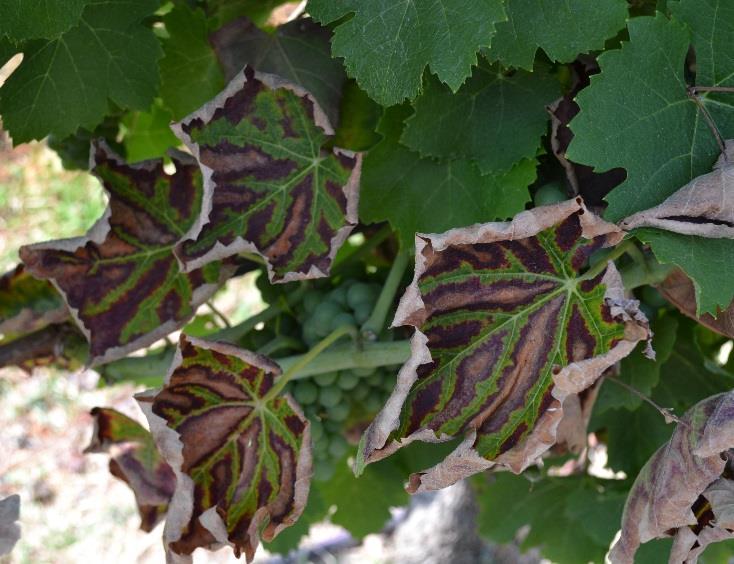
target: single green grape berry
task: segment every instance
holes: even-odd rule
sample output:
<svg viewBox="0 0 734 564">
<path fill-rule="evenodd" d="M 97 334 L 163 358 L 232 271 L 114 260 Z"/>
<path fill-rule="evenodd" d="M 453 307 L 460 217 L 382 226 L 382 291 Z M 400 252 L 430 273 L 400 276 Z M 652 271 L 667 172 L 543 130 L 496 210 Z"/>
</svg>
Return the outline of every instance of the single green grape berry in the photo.
<svg viewBox="0 0 734 564">
<path fill-rule="evenodd" d="M 330 372 L 318 374 L 313 377 L 313 381 L 320 387 L 326 387 L 332 385 L 336 381 L 338 376 L 338 372 L 334 371 L 335 372 Z"/>
<path fill-rule="evenodd" d="M 347 293 L 346 300 L 347 298 L 347 304 L 352 310 L 356 310 L 357 306 L 364 302 L 368 303 L 372 301 L 372 293 L 368 284 L 361 282 L 357 282 L 350 287 Z"/>
<path fill-rule="evenodd" d="M 362 302 L 357 305 L 353 310 L 355 319 L 360 325 L 366 322 L 369 318 L 372 313 L 373 309 L 373 304 L 366 302 Z"/>
<path fill-rule="evenodd" d="M 331 386 L 327 387 L 324 387 L 319 390 L 319 401 L 321 405 L 327 408 L 332 407 L 336 405 L 341 402 L 342 398 L 342 390 L 336 386 Z"/>
<path fill-rule="evenodd" d="M 343 402 L 336 405 L 327 409 L 327 415 L 330 420 L 338 422 L 342 422 L 346 420 L 349 415 L 350 411 L 350 407 L 348 403 Z"/>
<path fill-rule="evenodd" d="M 330 292 L 329 299 L 337 303 L 341 306 L 346 307 L 347 305 L 347 294 L 348 288 L 344 283 Z"/>
<path fill-rule="evenodd" d="M 347 442 L 342 435 L 336 435 L 331 437 L 328 450 L 331 455 L 335 458 L 341 458 L 347 451 L 349 447 Z"/>
<path fill-rule="evenodd" d="M 342 426 L 341 422 L 335 421 L 328 419 L 326 419 L 323 423 L 325 430 L 330 436 L 336 434 L 340 434 Z"/>
<path fill-rule="evenodd" d="M 305 405 L 312 404 L 317 400 L 319 391 L 318 387 L 312 382 L 304 379 L 303 381 L 297 382 L 293 391 L 293 396 L 300 405 Z"/>
<path fill-rule="evenodd" d="M 354 318 L 351 314 L 347 313 L 341 313 L 331 319 L 330 331 L 334 331 L 339 328 L 343 326 L 356 326 L 356 322 Z"/>
<path fill-rule="evenodd" d="M 539 187 L 535 194 L 534 201 L 536 207 L 558 203 L 567 200 L 569 197 L 564 187 L 558 182 L 552 182 Z"/>
<path fill-rule="evenodd" d="M 302 328 L 302 339 L 307 345 L 312 346 L 318 342 L 319 342 L 320 338 L 316 333 L 312 324 L 304 324 Z"/>
<path fill-rule="evenodd" d="M 324 293 L 312 289 L 307 291 L 304 295 L 303 300 L 303 306 L 306 313 L 310 314 L 314 312 L 316 308 L 324 299 Z"/>
<path fill-rule="evenodd" d="M 313 447 L 315 452 L 327 452 L 330 442 L 330 438 L 327 434 L 323 434 L 319 439 L 313 442 Z"/>
<path fill-rule="evenodd" d="M 321 438 L 324 434 L 324 428 L 322 422 L 317 418 L 309 418 L 310 422 L 310 431 L 312 440 L 316 441 Z"/>
<path fill-rule="evenodd" d="M 329 334 L 332 319 L 344 311 L 344 309 L 338 304 L 332 301 L 322 301 L 316 308 L 309 321 L 313 326 L 314 332 L 321 337 L 324 337 Z"/>
<path fill-rule="evenodd" d="M 369 412 L 378 412 L 382 408 L 383 404 L 383 400 L 380 392 L 374 393 L 374 392 L 362 403 L 365 410 Z"/>
<path fill-rule="evenodd" d="M 366 378 L 366 382 L 370 385 L 374 387 L 381 387 L 383 381 L 384 375 L 382 371 L 377 371 L 372 374 Z"/>
<path fill-rule="evenodd" d="M 313 474 L 313 479 L 320 482 L 325 482 L 330 480 L 333 476 L 335 472 L 335 468 L 333 462 L 329 461 L 319 461 L 314 465 Z"/>
<path fill-rule="evenodd" d="M 359 382 L 360 377 L 352 371 L 341 371 L 338 378 L 337 382 L 340 388 L 344 390 L 351 390 L 355 388 Z"/>
<path fill-rule="evenodd" d="M 370 393 L 372 389 L 365 381 L 361 381 L 356 388 L 349 393 L 349 397 L 355 400 L 360 401 L 365 399 Z"/>
</svg>

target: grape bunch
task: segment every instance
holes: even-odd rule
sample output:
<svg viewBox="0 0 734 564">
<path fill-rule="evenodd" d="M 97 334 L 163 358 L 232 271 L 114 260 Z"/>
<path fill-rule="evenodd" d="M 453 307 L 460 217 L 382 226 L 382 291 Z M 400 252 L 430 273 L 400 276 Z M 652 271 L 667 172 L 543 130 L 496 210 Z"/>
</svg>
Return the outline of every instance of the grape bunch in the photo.
<svg viewBox="0 0 734 564">
<path fill-rule="evenodd" d="M 348 451 L 348 443 L 344 435 L 345 430 L 368 423 L 383 406 L 394 386 L 397 367 L 388 368 L 366 368 L 324 373 L 312 377 L 301 379 L 290 384 L 290 392 L 303 409 L 310 422 L 313 445 L 314 479 L 324 481 L 330 479 L 334 472 L 335 465 Z"/>
</svg>

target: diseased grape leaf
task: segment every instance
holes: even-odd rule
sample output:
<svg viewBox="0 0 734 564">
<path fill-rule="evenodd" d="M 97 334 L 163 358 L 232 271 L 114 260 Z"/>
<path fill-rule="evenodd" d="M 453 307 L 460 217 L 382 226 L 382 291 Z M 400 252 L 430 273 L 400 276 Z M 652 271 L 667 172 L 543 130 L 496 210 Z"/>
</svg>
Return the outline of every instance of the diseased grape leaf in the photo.
<svg viewBox="0 0 734 564">
<path fill-rule="evenodd" d="M 128 162 L 133 163 L 144 160 L 163 157 L 170 148 L 177 147 L 180 143 L 178 139 L 173 133 L 170 128 L 172 117 L 171 113 L 160 104 L 157 100 L 147 112 L 131 112 L 124 116 L 122 123 L 124 127 L 124 145 Z"/>
<path fill-rule="evenodd" d="M 416 235 L 416 274 L 400 303 L 393 324 L 415 326 L 411 357 L 401 368 L 395 390 L 362 439 L 357 468 L 384 457 L 413 441 L 434 442 L 461 435 L 465 439 L 457 449 L 431 470 L 411 476 L 409 491 L 441 488 L 469 475 L 499 465 L 520 473 L 556 442 L 556 429 L 563 415 L 562 405 L 567 396 L 587 390 L 607 368 L 630 353 L 638 342 L 649 337 L 649 327 L 635 300 L 624 300 L 621 280 L 611 261 L 602 273 L 586 279 L 581 273 L 593 251 L 620 242 L 622 231 L 588 212 L 579 198 L 523 212 L 507 223 L 491 223 L 453 230 L 439 235 Z"/>
<path fill-rule="evenodd" d="M 201 303 L 206 301 L 235 270 L 235 264 L 212 263 L 203 268 L 182 274 L 172 248 L 201 215 L 203 188 L 199 168 L 191 157 L 182 153 L 172 154 L 177 171 L 171 176 L 163 171 L 163 161 L 148 161 L 132 166 L 123 162 L 102 145 L 97 145 L 94 152 L 94 173 L 101 181 L 110 198 L 108 209 L 84 237 L 60 240 L 22 247 L 19 253 L 29 272 L 36 277 L 51 280 L 64 297 L 77 323 L 89 340 L 92 364 L 108 362 L 152 343 L 186 324 Z"/>
<path fill-rule="evenodd" d="M 645 229 L 635 230 L 635 236 L 645 243 L 649 243 L 657 260 L 665 264 L 674 264 L 682 269 L 692 279 L 695 290 L 695 311 L 698 316 L 708 313 L 716 315 L 720 308 L 727 308 L 734 298 L 734 286 L 731 282 L 734 278 L 734 241 L 727 239 L 713 239 L 695 236 L 690 236 L 653 229 Z"/>
<path fill-rule="evenodd" d="M 483 57 L 470 78 L 455 95 L 432 75 L 428 77 L 423 91 L 415 101 L 415 114 L 407 119 L 401 142 L 424 156 L 451 158 L 461 157 L 476 161 L 483 174 L 506 172 L 521 159 L 534 158 L 539 148 L 541 136 L 546 133 L 548 120 L 547 105 L 560 96 L 560 85 L 544 66 L 532 72 L 519 70 L 511 74 L 504 73 L 498 65 L 490 65 Z"/>
<path fill-rule="evenodd" d="M 106 453 L 110 455 L 109 468 L 111 474 L 126 483 L 133 490 L 141 520 L 140 529 L 149 533 L 165 515 L 170 500 L 174 492 L 176 480 L 173 471 L 157 451 L 152 435 L 139 423 L 127 416 L 113 409 L 96 407 L 91 410 L 95 426 L 90 445 L 85 449 L 84 453 Z"/>
<path fill-rule="evenodd" d="M 720 155 L 712 171 L 696 177 L 657 206 L 631 215 L 620 222 L 621 227 L 627 230 L 642 227 L 651 227 L 682 234 L 713 238 L 734 238 L 734 165 L 730 163 L 734 156 L 734 140 L 727 140 L 725 154 Z"/>
<path fill-rule="evenodd" d="M 324 24 L 334 22 L 350 14 L 354 16 L 337 24 L 332 43 L 332 52 L 335 57 L 344 57 L 347 71 L 372 98 L 386 107 L 416 96 L 421 88 L 421 77 L 426 66 L 455 92 L 471 73 L 471 68 L 477 61 L 477 51 L 482 47 L 490 46 L 497 22 L 506 20 L 502 0 L 398 0 L 310 0 L 306 9 L 314 18 Z"/>
<path fill-rule="evenodd" d="M 310 95 L 301 88 L 272 75 L 260 75 L 248 67 L 241 73 L 213 100 L 182 122 L 174 125 L 174 130 L 196 156 L 205 169 L 205 216 L 191 228 L 175 252 L 187 269 L 198 268 L 212 261 L 242 252 L 257 252 L 267 260 L 270 281 L 285 282 L 327 275 L 336 252 L 356 224 L 361 163 L 361 155 L 336 148 L 326 148 L 334 133 L 324 113 Z"/>
<path fill-rule="evenodd" d="M 734 529 L 734 481 L 724 478 L 720 478 L 708 486 L 702 495 L 710 502 L 712 510 L 714 514 L 717 526 L 732 529 Z"/>
<path fill-rule="evenodd" d="M 640 544 L 658 537 L 675 536 L 670 562 L 695 561 L 695 557 L 708 543 L 722 540 L 722 531 L 728 539 L 731 534 L 708 523 L 705 514 L 694 510 L 699 497 L 710 484 L 721 477 L 726 465 L 726 452 L 734 446 L 734 393 L 729 392 L 708 398 L 697 404 L 686 413 L 667 444 L 660 448 L 650 459 L 637 477 L 630 491 L 623 514 L 621 536 L 612 548 L 609 557 L 612 562 L 623 564 L 633 562 L 635 553 Z"/>
<path fill-rule="evenodd" d="M 523 210 L 531 198 L 527 188 L 535 180 L 537 162 L 529 159 L 523 160 L 505 174 L 482 176 L 477 166 L 468 160 L 450 160 L 441 162 L 424 158 L 399 143 L 404 119 L 411 113 L 408 106 L 387 109 L 377 129 L 384 137 L 365 157 L 361 191 L 360 218 L 366 222 L 388 221 L 399 234 L 401 242 L 407 249 L 413 246 L 415 232 L 439 232 L 447 229 L 495 219 L 507 219 Z"/>
<path fill-rule="evenodd" d="M 734 301 L 726 309 L 717 311 L 716 319 L 710 314 L 696 315 L 695 286 L 689 277 L 680 269 L 674 269 L 664 281 L 656 286 L 664 298 L 677 307 L 680 312 L 715 332 L 734 339 Z"/>
<path fill-rule="evenodd" d="M 546 477 L 532 482 L 524 476 L 517 476 L 507 473 L 498 473 L 490 480 L 477 483 L 477 499 L 480 510 L 478 520 L 480 533 L 496 543 L 509 543 L 515 541 L 517 531 L 528 524 L 531 530 L 523 539 L 520 548 L 524 550 L 537 547 L 545 558 L 565 564 L 586 564 L 590 562 L 601 562 L 617 530 L 624 500 L 624 495 L 609 488 L 604 480 L 593 480 L 587 477 Z"/>
<path fill-rule="evenodd" d="M 603 73 L 591 79 L 591 85 L 576 97 L 582 111 L 570 124 L 575 136 L 567 152 L 568 159 L 594 166 L 598 171 L 623 166 L 627 172 L 627 179 L 607 196 L 609 204 L 605 217 L 614 222 L 659 204 L 695 177 L 710 171 L 720 152 L 714 137 L 689 93 L 684 75 L 686 58 L 691 40 L 696 53 L 696 84 L 703 86 L 734 86 L 734 60 L 730 55 L 730 47 L 734 38 L 734 5 L 724 0 L 685 0 L 669 4 L 676 19 L 669 20 L 664 16 L 635 18 L 629 22 L 630 41 L 617 50 L 604 53 L 598 59 Z M 699 242 L 692 238 L 661 232 L 650 241 L 657 256 L 664 254 L 686 271 L 697 283 L 698 314 L 715 312 L 717 306 L 726 307 L 734 296 L 732 285 L 717 283 L 716 276 L 731 280 L 728 257 L 734 255 L 734 241 Z M 734 137 L 734 103 L 729 93 L 703 93 L 698 95 L 725 138 Z M 725 257 L 727 264 L 722 270 L 711 266 Z"/>
<path fill-rule="evenodd" d="M 330 48 L 331 32 L 310 19 L 301 18 L 277 27 L 272 33 L 263 32 L 251 20 L 240 18 L 212 33 L 210 39 L 228 80 L 237 75 L 247 64 L 259 72 L 277 75 L 299 85 L 312 94 L 334 125 L 339 124 L 339 106 L 343 83 L 346 78 L 341 62 L 331 57 Z"/>
<path fill-rule="evenodd" d="M 614 377 L 631 386 L 646 396 L 650 395 L 659 382 L 661 368 L 671 355 L 676 339 L 678 325 L 675 316 L 665 316 L 652 323 L 653 338 L 652 342 L 656 355 L 655 361 L 645 357 L 641 350 L 636 350 L 620 362 L 619 374 Z M 638 409 L 642 406 L 642 399 L 625 388 L 614 382 L 605 380 L 594 408 L 597 413 L 602 413 L 608 409 L 624 408 L 630 411 Z"/>
<path fill-rule="evenodd" d="M 64 322 L 69 316 L 68 310 L 61 296 L 48 281 L 35 279 L 27 271 L 22 264 L 0 276 L 0 343 L 18 336 L 36 331 L 51 324 Z"/>
<path fill-rule="evenodd" d="M 20 496 L 16 494 L 6 497 L 0 501 L 0 557 L 10 553 L 20 538 L 21 534 L 21 530 L 17 522 L 20 518 Z"/>
<path fill-rule="evenodd" d="M 298 519 L 307 501 L 311 472 L 310 425 L 295 402 L 288 396 L 268 396 L 281 373 L 279 366 L 266 358 L 230 345 L 199 340 L 181 334 L 178 350 L 162 389 L 139 394 L 137 398 L 147 417 L 158 447 L 177 475 L 177 484 L 164 530 L 164 543 L 173 558 L 189 555 L 198 547 L 232 546 L 236 557 L 243 552 L 248 562 L 252 561 L 260 537 L 267 542 Z"/>
<path fill-rule="evenodd" d="M 90 3 L 90 0 L 3 0 L 0 21 L 0 38 L 4 35 L 15 41 L 23 41 L 31 39 L 49 39 L 54 38 L 66 31 L 78 22 L 86 5 Z"/>
<path fill-rule="evenodd" d="M 23 61 L 0 90 L 0 113 L 3 117 L 3 125 L 17 144 L 44 137 L 50 133 L 62 137 L 74 133 L 80 126 L 92 131 L 109 111 L 110 101 L 122 108 L 145 110 L 150 107 L 158 87 L 158 62 L 161 52 L 159 42 L 151 29 L 141 23 L 159 7 L 158 0 L 90 0 L 83 12 L 79 22 L 56 39 L 28 41 L 17 46 L 24 54 Z"/>
<path fill-rule="evenodd" d="M 303 512 L 296 523 L 279 533 L 277 537 L 269 542 L 264 542 L 264 547 L 268 552 L 286 555 L 299 547 L 303 538 L 309 533 L 311 526 L 323 522 L 327 520 L 330 508 L 325 505 L 319 491 L 317 482 L 312 482 L 306 506 Z"/>
<path fill-rule="evenodd" d="M 605 40 L 615 36 L 625 26 L 627 15 L 627 2 L 623 0 L 567 0 L 563 2 L 552 0 L 506 0 L 507 21 L 497 24 L 497 32 L 489 50 L 490 59 L 499 61 L 504 65 L 532 70 L 537 49 L 542 48 L 551 60 L 570 62 L 580 54 L 604 48 Z"/>
<path fill-rule="evenodd" d="M 183 3 L 179 3 L 163 18 L 168 37 L 162 40 L 164 56 L 160 62 L 161 84 L 160 95 L 165 105 L 171 112 L 174 119 L 181 119 L 195 110 L 218 93 L 225 85 L 224 74 L 216 55 L 208 39 L 210 30 L 204 12 L 200 9 L 193 10 Z"/>
</svg>

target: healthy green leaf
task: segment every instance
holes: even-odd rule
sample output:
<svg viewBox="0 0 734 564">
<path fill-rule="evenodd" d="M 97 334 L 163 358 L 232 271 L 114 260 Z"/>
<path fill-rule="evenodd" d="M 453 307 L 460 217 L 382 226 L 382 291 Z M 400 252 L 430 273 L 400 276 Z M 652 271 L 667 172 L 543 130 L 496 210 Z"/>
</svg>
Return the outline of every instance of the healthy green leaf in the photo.
<svg viewBox="0 0 734 564">
<path fill-rule="evenodd" d="M 668 264 L 675 264 L 684 270 L 694 282 L 696 300 L 696 314 L 701 315 L 705 313 L 717 314 L 719 308 L 726 308 L 734 297 L 734 263 L 731 259 L 734 254 L 734 241 L 727 239 L 713 239 L 695 236 L 689 236 L 653 229 L 636 230 L 635 235 L 641 240 L 650 244 L 658 261 Z"/>
<path fill-rule="evenodd" d="M 229 345 L 189 338 L 182 334 L 177 354 L 163 388 L 138 396 L 158 446 L 176 474 L 177 484 L 163 537 L 167 548 L 174 555 L 189 555 L 198 547 L 211 547 L 216 544 L 231 544 L 237 557 L 244 551 L 248 563 L 252 561 L 260 539 L 269 541 L 299 518 L 307 500 L 311 473 L 310 424 L 290 396 L 269 397 L 270 392 L 281 373 L 280 368 L 269 359 Z"/>
<path fill-rule="evenodd" d="M 625 496 L 617 492 L 603 487 L 604 482 L 580 477 L 557 478 L 548 476 L 534 483 L 523 476 L 517 476 L 507 473 L 497 473 L 490 483 L 482 483 L 478 486 L 479 524 L 480 533 L 498 543 L 512 542 L 518 530 L 525 525 L 530 525 L 530 533 L 523 539 L 521 548 L 526 549 L 537 547 L 545 558 L 565 564 L 586 564 L 590 562 L 603 562 L 604 556 L 618 528 Z"/>
<path fill-rule="evenodd" d="M 403 487 L 404 477 L 400 470 L 390 459 L 368 468 L 359 478 L 355 477 L 347 461 L 339 461 L 335 475 L 329 481 L 319 484 L 318 488 L 327 506 L 336 506 L 336 511 L 331 517 L 331 522 L 347 529 L 353 537 L 360 539 L 367 535 L 381 531 L 390 518 L 390 508 L 404 506 L 408 501 L 408 496 Z"/>
<path fill-rule="evenodd" d="M 635 350 L 627 357 L 621 361 L 619 372 L 616 378 L 628 384 L 646 396 L 650 396 L 653 388 L 658 384 L 662 365 L 667 361 L 673 350 L 678 326 L 677 319 L 671 316 L 665 316 L 652 324 L 653 339 L 652 343 L 656 354 L 655 361 L 645 357 L 640 350 Z M 597 399 L 594 408 L 597 413 L 602 413 L 608 409 L 619 408 L 624 408 L 630 411 L 638 409 L 642 406 L 642 399 L 615 382 L 605 381 Z"/>
<path fill-rule="evenodd" d="M 79 326 L 88 338 L 93 364 L 108 362 L 152 343 L 184 325 L 194 314 L 198 306 L 207 300 L 234 271 L 234 264 L 214 263 L 186 274 L 181 273 L 172 248 L 201 214 L 203 187 L 198 167 L 191 157 L 181 153 L 172 157 L 177 169 L 173 176 L 164 173 L 162 161 L 149 161 L 133 166 L 127 165 L 102 146 L 95 148 L 95 166 L 93 171 L 101 181 L 110 197 L 109 209 L 86 236 L 22 247 L 19 253 L 30 273 L 37 277 L 51 280 L 62 293 Z"/>
<path fill-rule="evenodd" d="M 193 10 L 180 2 L 164 18 L 164 23 L 169 36 L 162 41 L 164 56 L 160 62 L 161 84 L 160 95 L 165 105 L 171 112 L 174 119 L 181 119 L 198 108 L 205 102 L 216 95 L 225 85 L 224 75 L 214 51 L 208 40 L 209 30 L 204 12 L 200 9 Z"/>
<path fill-rule="evenodd" d="M 308 11 L 315 19 L 326 24 L 353 13 L 351 18 L 337 25 L 332 43 L 333 56 L 344 58 L 347 71 L 373 99 L 385 106 L 393 105 L 418 94 L 424 69 L 429 65 L 432 71 L 455 92 L 471 73 L 471 68 L 477 61 L 476 53 L 482 47 L 489 46 L 497 23 L 506 19 L 501 0 L 426 0 L 422 1 L 408 0 L 393 1 L 385 0 L 309 0 Z"/>
<path fill-rule="evenodd" d="M 402 245 L 408 248 L 413 246 L 415 233 L 439 232 L 447 229 L 495 219 L 506 219 L 523 210 L 531 198 L 527 188 L 536 178 L 536 161 L 527 159 L 520 162 L 506 174 L 482 176 L 477 166 L 467 160 L 452 160 L 441 162 L 421 157 L 399 143 L 404 121 L 411 111 L 406 105 L 387 109 L 377 130 L 385 137 L 365 157 L 360 203 L 360 218 L 367 223 L 388 220 L 399 233 Z"/>
<path fill-rule="evenodd" d="M 123 118 L 122 123 L 125 129 L 124 136 L 124 145 L 128 161 L 132 163 L 144 160 L 163 157 L 169 149 L 177 146 L 181 143 L 169 127 L 173 116 L 157 100 L 147 112 L 131 112 Z"/>
<path fill-rule="evenodd" d="M 21 335 L 31 333 L 51 324 L 64 322 L 69 316 L 68 310 L 61 296 L 48 281 L 36 279 L 29 274 L 23 265 L 18 266 L 0 277 L 0 343 Z"/>
<path fill-rule="evenodd" d="M 393 324 L 415 326 L 411 357 L 402 368 L 392 397 L 364 435 L 361 453 L 366 463 L 382 458 L 414 440 L 430 442 L 463 435 L 466 440 L 440 464 L 423 474 L 411 476 L 410 490 L 436 489 L 498 464 L 519 473 L 556 442 L 556 429 L 563 414 L 563 400 L 590 387 L 605 369 L 630 353 L 639 340 L 648 338 L 647 322 L 635 303 L 621 298 L 621 280 L 613 266 L 592 278 L 581 275 L 591 252 L 618 243 L 622 236 L 618 228 L 592 215 L 578 199 L 517 214 L 511 223 L 492 223 L 453 230 L 441 235 L 417 235 L 415 277 L 402 299 Z"/>
<path fill-rule="evenodd" d="M 534 159 L 539 147 L 541 136 L 546 133 L 548 118 L 546 106 L 561 95 L 559 84 L 546 68 L 538 68 L 532 73 L 520 70 L 508 75 L 497 65 L 490 65 L 483 58 L 466 84 L 455 95 L 434 77 L 429 76 L 423 92 L 415 102 L 415 114 L 407 120 L 401 142 L 424 156 L 447 158 L 461 157 L 476 161 L 483 174 L 506 172 L 522 158 Z"/>
<path fill-rule="evenodd" d="M 3 117 L 3 123 L 16 144 L 44 137 L 50 133 L 64 138 L 81 126 L 91 131 L 100 123 L 108 111 L 110 101 L 120 107 L 144 110 L 150 107 L 158 86 L 158 61 L 161 51 L 159 43 L 151 29 L 141 23 L 159 7 L 158 0 L 91 0 L 84 10 L 79 23 L 55 39 L 30 41 L 19 46 L 24 55 L 23 62 L 0 90 L 0 113 Z"/>
<path fill-rule="evenodd" d="M 242 252 L 257 252 L 267 260 L 271 281 L 284 282 L 327 275 L 336 252 L 357 222 L 357 203 L 362 155 L 335 148 L 328 148 L 333 132 L 324 113 L 309 94 L 299 87 L 269 75 L 260 75 L 247 68 L 214 100 L 173 128 L 180 137 L 187 144 L 203 166 L 212 170 L 207 175 L 205 210 L 209 210 L 207 224 L 196 223 L 176 252 L 188 269 L 197 268 L 214 260 Z"/>
<path fill-rule="evenodd" d="M 537 49 L 542 48 L 551 60 L 570 62 L 580 54 L 603 48 L 606 40 L 615 36 L 625 26 L 627 15 L 627 2 L 623 0 L 568 0 L 561 2 L 550 0 L 507 0 L 506 8 L 508 20 L 497 25 L 497 32 L 489 52 L 490 58 L 507 66 L 519 67 L 532 70 Z"/>
<path fill-rule="evenodd" d="M 149 533 L 165 515 L 176 484 L 174 473 L 158 452 L 151 434 L 136 421 L 113 409 L 95 407 L 91 411 L 95 426 L 90 445 L 85 449 L 84 453 L 106 453 L 110 454 L 109 469 L 111 474 L 126 483 L 133 490 L 141 520 L 140 528 Z"/>
<path fill-rule="evenodd" d="M 274 74 L 301 86 L 312 94 L 329 118 L 332 124 L 339 123 L 339 106 L 343 83 L 346 79 L 342 63 L 331 57 L 330 48 L 331 32 L 309 19 L 298 19 L 278 27 L 271 33 L 264 32 L 247 19 L 239 19 L 211 34 L 210 39 L 228 80 L 235 77 L 247 64 L 259 72 Z"/>
<path fill-rule="evenodd" d="M 31 39 L 50 39 L 55 38 L 76 24 L 79 20 L 85 7 L 92 0 L 3 0 L 0 21 L 0 38 L 4 35 L 15 41 L 23 41 Z"/>
</svg>

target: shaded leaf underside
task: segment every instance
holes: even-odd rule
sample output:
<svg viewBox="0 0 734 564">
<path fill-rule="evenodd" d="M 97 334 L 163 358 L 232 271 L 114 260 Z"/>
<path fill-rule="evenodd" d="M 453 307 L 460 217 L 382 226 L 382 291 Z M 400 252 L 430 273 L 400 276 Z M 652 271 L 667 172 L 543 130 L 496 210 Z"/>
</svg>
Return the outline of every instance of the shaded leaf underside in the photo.
<svg viewBox="0 0 734 564">
<path fill-rule="evenodd" d="M 207 224 L 197 227 L 180 246 L 177 253 L 188 268 L 196 268 L 213 260 L 241 252 L 258 252 L 268 261 L 271 281 L 285 281 L 326 275 L 337 249 L 357 222 L 356 209 L 361 158 L 349 152 L 325 148 L 333 133 L 324 114 L 310 96 L 300 88 L 268 75 L 258 75 L 248 68 L 233 80 L 223 93 L 174 128 L 204 166 L 212 170 L 207 186 L 207 198 L 211 198 Z"/>
<path fill-rule="evenodd" d="M 175 499 L 183 493 L 183 500 L 193 499 L 193 505 L 169 518 L 169 522 L 181 524 L 180 530 L 167 529 L 164 535 L 171 550 L 179 554 L 189 554 L 198 547 L 230 542 L 238 556 L 243 551 L 251 562 L 257 547 L 261 529 L 263 540 L 270 540 L 283 528 L 295 522 L 305 506 L 311 467 L 308 422 L 289 397 L 265 398 L 280 373 L 279 368 L 266 359 L 228 345 L 209 343 L 182 335 L 179 347 L 180 353 L 167 383 L 155 397 L 141 402 L 151 401 L 149 417 L 154 434 L 165 456 L 169 457 L 171 450 L 156 429 L 161 417 L 175 442 L 183 447 L 179 465 L 172 463 L 179 479 L 172 507 L 182 509 Z"/>
<path fill-rule="evenodd" d="M 151 343 L 185 324 L 194 314 L 197 306 L 207 300 L 233 271 L 233 265 L 216 263 L 188 273 L 182 273 L 172 248 L 200 214 L 203 188 L 198 166 L 186 155 L 173 156 L 177 171 L 170 176 L 163 171 L 163 161 L 149 161 L 133 166 L 125 164 L 101 146 L 96 148 L 94 174 L 99 177 L 110 197 L 109 209 L 84 238 L 55 241 L 20 248 L 21 258 L 34 276 L 51 280 L 61 292 L 90 343 L 90 354 L 94 363 L 107 362 Z"/>
</svg>

